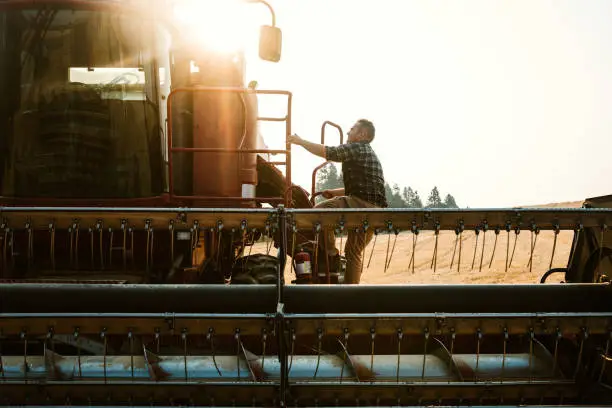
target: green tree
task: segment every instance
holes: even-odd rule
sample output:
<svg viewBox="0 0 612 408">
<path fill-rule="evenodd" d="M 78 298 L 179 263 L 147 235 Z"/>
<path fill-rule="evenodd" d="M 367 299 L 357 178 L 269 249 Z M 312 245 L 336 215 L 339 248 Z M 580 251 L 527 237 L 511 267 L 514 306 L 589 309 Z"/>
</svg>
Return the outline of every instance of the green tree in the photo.
<svg viewBox="0 0 612 408">
<path fill-rule="evenodd" d="M 338 171 L 337 166 L 333 163 L 324 167 L 318 171 L 315 186 L 318 192 L 330 189 L 340 188 L 344 187 L 342 176 Z M 315 200 L 316 203 L 320 202 L 325 199 L 319 195 Z"/>
<path fill-rule="evenodd" d="M 442 201 L 438 190 L 437 187 L 434 187 L 431 192 L 427 200 L 427 204 L 426 205 L 427 208 L 444 208 L 444 205 Z"/>
<path fill-rule="evenodd" d="M 415 190 L 414 192 L 414 196 L 411 209 L 412 208 L 423 208 L 423 204 L 418 193 L 419 192 Z"/>
<path fill-rule="evenodd" d="M 454 198 L 451 194 L 447 194 L 444 200 L 444 207 L 447 208 L 459 208 Z"/>
<path fill-rule="evenodd" d="M 406 208 L 407 206 L 406 202 L 405 202 L 400 193 L 400 188 L 398 184 L 394 184 L 393 188 L 386 191 L 387 198 L 390 208 Z"/>
<path fill-rule="evenodd" d="M 405 203 L 407 208 L 413 208 L 415 195 L 414 192 L 411 187 L 404 187 L 402 194 L 402 197 Z"/>
</svg>

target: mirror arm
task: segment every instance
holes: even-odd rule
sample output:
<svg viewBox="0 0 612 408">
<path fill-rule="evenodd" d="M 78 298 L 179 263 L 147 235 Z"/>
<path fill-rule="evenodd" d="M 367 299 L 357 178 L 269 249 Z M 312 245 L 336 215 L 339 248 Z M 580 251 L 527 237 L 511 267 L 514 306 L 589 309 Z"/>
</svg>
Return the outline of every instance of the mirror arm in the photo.
<svg viewBox="0 0 612 408">
<path fill-rule="evenodd" d="M 261 3 L 265 5 L 269 10 L 271 14 L 272 18 L 272 27 L 275 27 L 276 25 L 276 19 L 275 12 L 271 5 L 265 0 L 247 0 L 248 2 L 253 3 Z"/>
</svg>

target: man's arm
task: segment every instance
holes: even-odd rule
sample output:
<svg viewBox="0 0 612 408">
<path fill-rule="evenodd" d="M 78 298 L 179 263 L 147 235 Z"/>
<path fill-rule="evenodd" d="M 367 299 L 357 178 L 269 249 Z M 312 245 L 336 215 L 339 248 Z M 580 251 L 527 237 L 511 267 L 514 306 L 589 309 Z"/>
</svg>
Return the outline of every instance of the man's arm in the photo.
<svg viewBox="0 0 612 408">
<path fill-rule="evenodd" d="M 339 196 L 344 196 L 345 194 L 345 189 L 343 188 L 336 188 L 338 189 L 333 189 L 323 190 L 322 194 L 324 198 L 331 198 Z"/>
<path fill-rule="evenodd" d="M 298 145 L 304 147 L 306 150 L 315 155 L 326 159 L 326 150 L 324 145 L 310 142 L 296 135 L 291 135 L 288 139 L 290 143 Z"/>
</svg>

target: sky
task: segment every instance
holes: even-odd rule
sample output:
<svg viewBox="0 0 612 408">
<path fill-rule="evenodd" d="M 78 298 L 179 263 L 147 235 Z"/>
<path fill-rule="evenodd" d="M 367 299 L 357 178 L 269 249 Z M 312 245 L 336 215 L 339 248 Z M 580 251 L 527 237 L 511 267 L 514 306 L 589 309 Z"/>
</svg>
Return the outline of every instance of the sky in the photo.
<svg viewBox="0 0 612 408">
<path fill-rule="evenodd" d="M 605 0 L 448 0 L 268 0 L 276 12 L 277 25 L 283 30 L 282 61 L 275 63 L 258 60 L 255 47 L 251 47 L 246 80 L 258 80 L 259 89 L 281 89 L 293 92 L 292 132 L 312 141 L 320 141 L 321 124 L 328 119 L 347 131 L 357 118 L 372 119 L 377 131 L 373 146 L 382 163 L 387 182 L 415 188 L 424 202 L 435 185 L 442 195 L 452 194 L 460 207 L 482 208 L 540 204 L 582 200 L 594 196 L 612 194 L 612 136 L 612 2 Z M 299 147 L 293 146 L 293 181 L 310 190 L 311 172 L 322 161 Z M 274 124 L 260 127 L 270 147 L 283 147 L 284 127 Z M 284 99 L 261 97 L 260 115 L 283 114 Z M 251 15 L 256 24 L 270 24 L 265 8 Z M 325 144 L 339 144 L 338 134 L 330 128 Z"/>
</svg>

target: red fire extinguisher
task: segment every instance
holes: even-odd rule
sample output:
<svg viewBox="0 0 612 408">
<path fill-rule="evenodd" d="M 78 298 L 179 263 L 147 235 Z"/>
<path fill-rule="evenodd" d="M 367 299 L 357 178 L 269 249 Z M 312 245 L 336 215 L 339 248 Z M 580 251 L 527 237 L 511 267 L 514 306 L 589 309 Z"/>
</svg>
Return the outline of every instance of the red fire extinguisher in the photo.
<svg viewBox="0 0 612 408">
<path fill-rule="evenodd" d="M 310 257 L 310 254 L 300 249 L 295 255 L 294 260 L 294 265 L 296 277 L 295 284 L 304 284 L 311 283 L 312 279 L 312 269 Z"/>
</svg>

